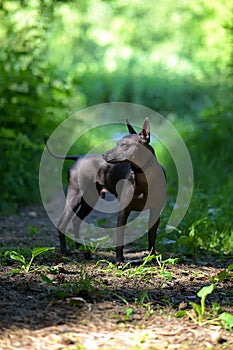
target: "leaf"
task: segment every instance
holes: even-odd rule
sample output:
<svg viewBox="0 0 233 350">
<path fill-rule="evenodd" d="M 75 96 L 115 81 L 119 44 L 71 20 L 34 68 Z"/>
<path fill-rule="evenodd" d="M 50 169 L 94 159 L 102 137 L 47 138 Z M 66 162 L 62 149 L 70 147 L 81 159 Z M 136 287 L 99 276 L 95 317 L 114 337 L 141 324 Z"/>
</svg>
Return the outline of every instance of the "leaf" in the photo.
<svg viewBox="0 0 233 350">
<path fill-rule="evenodd" d="M 171 272 L 165 271 L 161 271 L 160 273 L 161 277 L 162 275 L 165 279 L 172 280 L 172 276 Z"/>
<path fill-rule="evenodd" d="M 222 313 L 219 317 L 219 318 L 224 324 L 227 329 L 233 332 L 233 315 L 229 313 L 226 312 Z"/>
<path fill-rule="evenodd" d="M 163 262 L 173 265 L 179 261 L 179 258 L 170 258 L 166 260 Z"/>
<path fill-rule="evenodd" d="M 144 266 L 148 263 L 149 263 L 155 259 L 156 259 L 158 262 L 157 257 L 159 257 L 154 255 L 150 253 L 148 255 L 143 258 L 143 264 L 140 266 Z"/>
<path fill-rule="evenodd" d="M 214 289 L 214 284 L 209 285 L 211 286 L 206 286 L 201 289 L 197 294 L 198 297 L 202 298 L 206 298 L 206 296 L 212 293 Z"/>
<path fill-rule="evenodd" d="M 86 300 L 80 297 L 70 297 L 72 298 L 68 298 L 67 301 L 72 307 L 81 307 L 85 304 L 87 303 Z"/>
<path fill-rule="evenodd" d="M 229 273 L 226 271 L 221 271 L 217 276 L 218 281 L 223 281 L 229 278 Z"/>
<path fill-rule="evenodd" d="M 13 260 L 14 260 L 21 262 L 24 266 L 26 263 L 26 261 L 24 256 L 20 254 L 15 251 L 6 251 L 5 253 L 5 257 L 9 257 L 8 256 Z"/>
<path fill-rule="evenodd" d="M 90 240 L 91 246 L 94 246 L 103 245 L 108 242 L 109 242 L 110 237 L 108 236 L 110 235 L 106 235 L 106 236 L 95 239 L 96 238 L 91 238 Z"/>
<path fill-rule="evenodd" d="M 189 302 L 189 303 L 193 308 L 195 312 L 198 316 L 200 316 L 202 312 L 201 307 L 200 305 L 193 302 Z"/>
<path fill-rule="evenodd" d="M 19 274 L 20 273 L 20 269 L 18 268 L 13 269 L 11 270 L 11 274 Z"/>
<path fill-rule="evenodd" d="M 186 316 L 187 312 L 186 314 L 186 310 L 179 310 L 175 315 L 176 318 L 181 318 L 185 316 Z"/>
<path fill-rule="evenodd" d="M 48 284 L 50 284 L 50 286 L 53 282 L 53 280 L 52 280 L 44 274 L 41 274 L 41 276 L 42 280 Z"/>
<path fill-rule="evenodd" d="M 126 311 L 126 316 L 127 318 L 133 315 L 134 311 L 134 309 L 132 308 L 127 308 Z"/>
<path fill-rule="evenodd" d="M 212 304 L 212 308 L 213 314 L 217 315 L 222 313 L 223 311 L 221 307 L 218 303 L 213 302 Z"/>
<path fill-rule="evenodd" d="M 36 247 L 38 248 L 34 248 L 32 251 L 32 258 L 34 258 L 39 255 L 50 250 L 53 250 L 54 252 L 55 248 L 53 247 Z"/>
<path fill-rule="evenodd" d="M 229 271 L 233 271 L 233 264 L 230 264 L 227 269 Z"/>
</svg>

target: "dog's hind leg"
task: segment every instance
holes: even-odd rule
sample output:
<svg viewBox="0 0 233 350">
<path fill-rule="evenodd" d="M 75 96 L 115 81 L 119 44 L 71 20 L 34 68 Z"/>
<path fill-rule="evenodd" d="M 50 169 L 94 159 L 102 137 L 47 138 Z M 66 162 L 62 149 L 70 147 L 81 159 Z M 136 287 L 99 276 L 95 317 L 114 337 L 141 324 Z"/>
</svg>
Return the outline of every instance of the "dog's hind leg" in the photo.
<svg viewBox="0 0 233 350">
<path fill-rule="evenodd" d="M 89 188 L 85 191 L 81 200 L 81 205 L 73 219 L 73 227 L 74 239 L 76 242 L 76 248 L 77 248 L 81 245 L 79 232 L 80 230 L 80 226 L 82 222 L 89 214 L 92 211 L 96 204 L 99 197 L 99 195 L 97 191 L 93 190 L 93 186 L 89 186 Z"/>
<path fill-rule="evenodd" d="M 156 216 L 152 209 L 151 208 L 149 215 L 149 223 L 148 238 L 148 242 L 149 248 L 148 246 L 149 251 L 153 254 L 155 254 L 155 243 L 157 230 L 160 222 L 160 217 L 157 218 L 157 214 Z"/>
<path fill-rule="evenodd" d="M 63 214 L 57 225 L 58 233 L 60 242 L 61 252 L 63 253 L 67 253 L 66 242 L 65 237 L 65 233 L 67 226 L 73 215 L 74 215 L 81 203 L 81 194 L 68 189 L 68 190 L 65 207 L 63 213 Z"/>
<path fill-rule="evenodd" d="M 78 241 L 80 240 L 79 229 L 80 231 L 80 226 L 85 217 L 89 215 L 93 208 L 89 205 L 82 199 L 80 208 L 77 212 L 75 216 L 72 221 L 73 223 L 73 227 L 74 239 L 76 243 L 76 248 L 77 248 L 82 244 Z"/>
</svg>

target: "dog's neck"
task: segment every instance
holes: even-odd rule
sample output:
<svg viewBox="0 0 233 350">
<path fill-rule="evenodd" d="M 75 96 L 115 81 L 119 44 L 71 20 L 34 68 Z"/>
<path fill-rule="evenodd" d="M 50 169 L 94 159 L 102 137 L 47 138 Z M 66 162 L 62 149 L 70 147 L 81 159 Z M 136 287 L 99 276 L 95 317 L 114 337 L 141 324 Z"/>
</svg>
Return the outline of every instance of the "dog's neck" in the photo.
<svg viewBox="0 0 233 350">
<path fill-rule="evenodd" d="M 153 160 L 155 160 L 155 156 L 153 153 L 151 156 L 143 166 L 141 167 L 138 166 L 133 164 L 130 165 L 131 170 L 136 174 L 143 173 L 153 164 Z"/>
</svg>

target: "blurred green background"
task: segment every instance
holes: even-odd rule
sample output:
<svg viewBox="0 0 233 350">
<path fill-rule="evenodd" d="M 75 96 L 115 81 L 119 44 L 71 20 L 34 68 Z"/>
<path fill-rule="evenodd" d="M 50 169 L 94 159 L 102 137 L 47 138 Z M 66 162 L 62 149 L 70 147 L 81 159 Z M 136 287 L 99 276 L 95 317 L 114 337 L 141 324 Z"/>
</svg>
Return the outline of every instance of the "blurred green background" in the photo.
<svg viewBox="0 0 233 350">
<path fill-rule="evenodd" d="M 0 0 L 0 119 L 0 151 L 1 192 L 0 213 L 5 214 L 16 212 L 23 206 L 40 203 L 38 184 L 38 173 L 41 154 L 43 150 L 43 135 L 49 136 L 58 125 L 71 114 L 89 106 L 102 103 L 121 101 L 140 104 L 151 108 L 161 113 L 173 123 L 185 141 L 192 157 L 195 179 L 195 191 L 189 211 L 179 228 L 169 237 L 161 232 L 157 245 L 186 253 L 200 248 L 218 252 L 231 252 L 233 247 L 232 216 L 233 184 L 232 180 L 233 160 L 232 132 L 233 128 L 232 81 L 232 39 L 233 27 L 231 1 L 227 0 L 159 0 L 155 1 L 95 0 L 19 0 L 14 1 Z M 168 176 L 168 203 L 162 219 L 165 225 L 177 191 L 174 165 L 161 154 L 161 161 L 165 165 Z M 89 143 L 84 141 L 77 151 L 84 154 L 88 149 Z M 80 120 L 80 124 L 85 124 L 86 120 Z"/>
</svg>

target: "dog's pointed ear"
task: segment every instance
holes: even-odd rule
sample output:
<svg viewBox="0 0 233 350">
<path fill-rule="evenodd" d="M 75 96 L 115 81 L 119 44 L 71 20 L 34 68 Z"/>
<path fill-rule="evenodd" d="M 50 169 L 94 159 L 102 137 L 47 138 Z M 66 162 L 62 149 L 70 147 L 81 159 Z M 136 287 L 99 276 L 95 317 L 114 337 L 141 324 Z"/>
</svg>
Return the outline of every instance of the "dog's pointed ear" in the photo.
<svg viewBox="0 0 233 350">
<path fill-rule="evenodd" d="M 126 119 L 126 122 L 128 130 L 130 134 L 137 134 L 137 133 L 130 123 L 128 119 Z"/>
<path fill-rule="evenodd" d="M 143 138 L 148 144 L 150 141 L 150 127 L 149 120 L 147 117 L 144 121 L 142 128 L 142 129 L 139 133 L 140 137 Z"/>
</svg>

